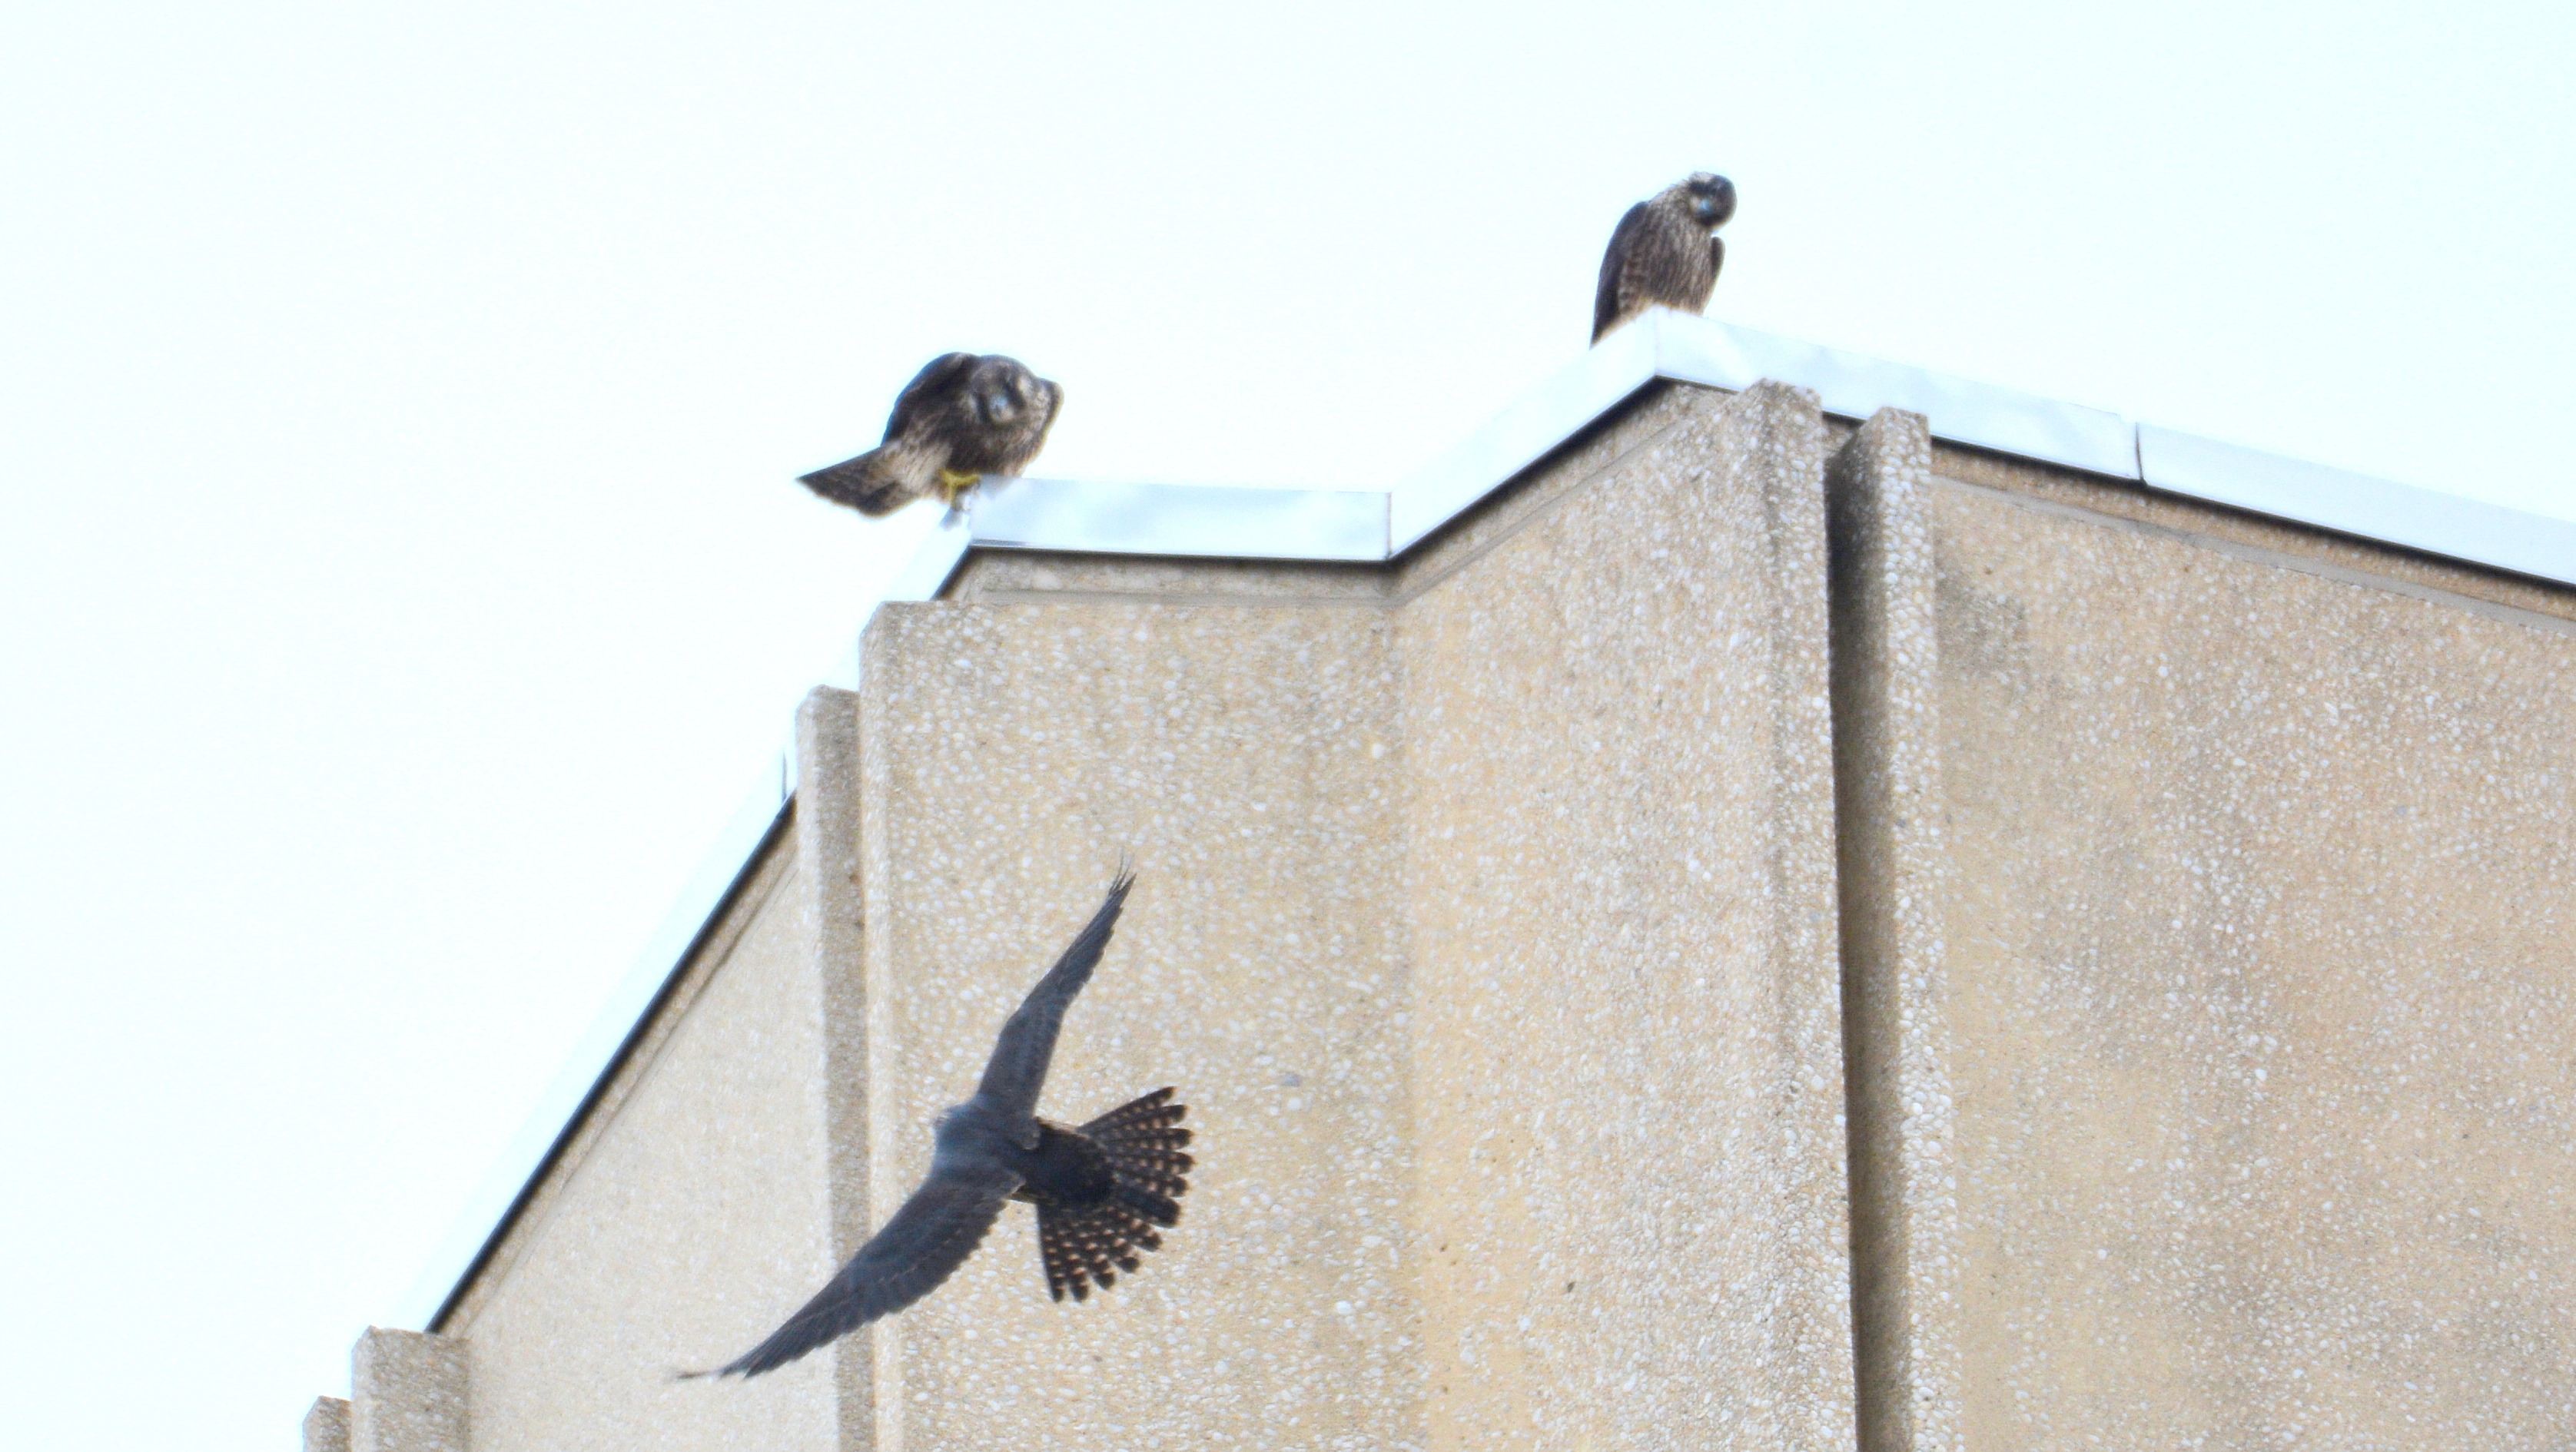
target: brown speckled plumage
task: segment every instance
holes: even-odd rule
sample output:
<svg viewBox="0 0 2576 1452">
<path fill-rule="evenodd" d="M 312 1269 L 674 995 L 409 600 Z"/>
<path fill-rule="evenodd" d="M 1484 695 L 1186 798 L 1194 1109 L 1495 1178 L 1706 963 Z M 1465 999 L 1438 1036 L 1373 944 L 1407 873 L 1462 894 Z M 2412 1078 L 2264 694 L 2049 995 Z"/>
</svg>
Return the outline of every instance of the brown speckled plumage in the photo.
<svg viewBox="0 0 2576 1452">
<path fill-rule="evenodd" d="M 941 356 L 925 366 L 899 394 L 879 448 L 801 478 L 817 495 L 873 515 L 884 515 L 915 499 L 941 493 L 951 505 L 983 475 L 1018 475 L 1037 455 L 1061 403 L 1061 388 L 1010 357 L 959 352 Z"/>
<path fill-rule="evenodd" d="M 1661 305 L 1696 314 L 1705 310 L 1724 259 L 1724 243 L 1713 234 L 1735 211 L 1735 191 L 1728 178 L 1699 172 L 1631 208 L 1618 225 L 1605 253 L 1598 282 L 1592 340 L 1597 343 L 1609 331 L 1651 306 Z"/>
</svg>

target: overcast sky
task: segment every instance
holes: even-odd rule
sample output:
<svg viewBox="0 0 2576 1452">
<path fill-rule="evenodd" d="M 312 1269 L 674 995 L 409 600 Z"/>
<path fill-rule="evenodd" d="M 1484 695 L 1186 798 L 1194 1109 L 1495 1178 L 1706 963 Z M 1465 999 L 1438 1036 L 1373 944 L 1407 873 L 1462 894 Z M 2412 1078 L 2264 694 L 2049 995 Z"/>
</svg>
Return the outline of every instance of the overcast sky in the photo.
<svg viewBox="0 0 2576 1452">
<path fill-rule="evenodd" d="M 2569 10 L 2543 5 L 1576 5 L 1391 15 L 1380 6 L 961 7 L 457 0 L 20 3 L 0 11 L 0 973 L 0 1349 L 14 1446 L 281 1450 L 313 1395 L 345 1392 L 351 1340 L 387 1319 L 824 675 L 927 512 L 874 523 L 811 499 L 792 477 L 873 443 L 894 389 L 941 350 L 1009 351 L 1065 385 L 1068 403 L 1037 472 L 1056 477 L 1385 486 L 1581 350 L 1600 247 L 1626 205 L 1697 167 L 1730 173 L 1741 196 L 1714 316 L 2467 495 L 2576 516 L 2562 423 L 2576 380 Z"/>
</svg>

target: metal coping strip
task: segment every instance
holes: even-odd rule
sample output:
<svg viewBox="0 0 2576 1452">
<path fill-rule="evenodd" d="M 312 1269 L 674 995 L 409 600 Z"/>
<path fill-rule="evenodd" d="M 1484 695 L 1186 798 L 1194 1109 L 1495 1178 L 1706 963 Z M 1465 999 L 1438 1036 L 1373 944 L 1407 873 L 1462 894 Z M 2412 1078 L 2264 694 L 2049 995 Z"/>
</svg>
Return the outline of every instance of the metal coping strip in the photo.
<svg viewBox="0 0 2576 1452">
<path fill-rule="evenodd" d="M 1043 549 L 1069 552 L 1377 562 L 1387 558 L 1388 496 L 1382 492 L 1017 479 L 988 484 L 971 495 L 971 543 L 979 547 Z"/>
<path fill-rule="evenodd" d="M 995 481 L 975 494 L 963 529 L 952 519 L 925 544 L 891 598 L 931 599 L 968 547 L 1078 553 L 1364 562 L 1393 559 L 1564 443 L 1658 377 L 1740 391 L 1766 378 L 1814 389 L 1825 412 L 1858 420 L 1890 405 L 1923 414 L 1938 439 L 2078 469 L 2336 531 L 2552 580 L 2576 583 L 2576 524 L 2219 443 L 2090 408 L 1659 308 L 1622 327 L 1389 492 L 1020 479 Z"/>
<path fill-rule="evenodd" d="M 1888 405 L 1924 414 L 1935 438 L 2145 483 L 2152 488 L 2541 579 L 2576 584 L 2576 523 L 2229 445 L 2094 409 L 1657 308 L 1605 338 L 1390 492 L 1026 480 L 994 481 L 930 531 L 878 603 L 935 600 L 971 547 L 1172 556 L 1369 562 L 1391 560 L 1544 457 L 1657 377 L 1739 391 L 1765 378 L 1814 389 L 1825 412 L 1861 419 Z M 642 1019 L 679 972 L 785 813 L 788 767 L 774 764 L 728 826 L 405 1301 L 403 1324 L 435 1325 L 488 1255 L 620 1061 Z"/>
<path fill-rule="evenodd" d="M 1660 310 L 1652 316 L 1658 340 L 1656 371 L 1662 377 L 1738 390 L 1766 378 L 1813 388 L 1824 411 L 1861 420 L 1890 405 L 1923 415 L 1934 437 L 2120 478 L 2138 478 L 2136 450 L 2129 421 L 2120 415 L 1714 321 Z"/>
<path fill-rule="evenodd" d="M 2142 423 L 2135 430 L 2143 481 L 2154 488 L 2338 532 L 2563 583 L 2576 584 L 2576 523 L 2267 453 Z"/>
<path fill-rule="evenodd" d="M 1661 310 L 1616 331 L 1390 491 L 1388 559 L 1399 555 L 1575 435 L 1655 378 L 1661 330 L 1668 315 Z"/>
</svg>

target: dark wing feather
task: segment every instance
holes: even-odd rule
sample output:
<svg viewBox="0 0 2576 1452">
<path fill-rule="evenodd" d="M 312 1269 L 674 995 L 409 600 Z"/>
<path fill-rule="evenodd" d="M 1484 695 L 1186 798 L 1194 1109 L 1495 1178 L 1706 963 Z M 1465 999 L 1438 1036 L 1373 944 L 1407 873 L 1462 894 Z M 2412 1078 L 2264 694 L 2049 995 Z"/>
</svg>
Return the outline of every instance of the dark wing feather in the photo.
<svg viewBox="0 0 2576 1452">
<path fill-rule="evenodd" d="M 1626 213 L 1615 230 L 1603 258 L 1597 289 L 1592 341 L 1597 342 L 1617 318 L 1618 300 L 1618 277 L 1637 238 L 1646 228 L 1649 215 L 1648 203 L 1638 202 Z"/>
<path fill-rule="evenodd" d="M 977 1102 L 989 1112 L 1018 1120 L 1033 1116 L 1064 1014 L 1101 959 L 1133 879 L 1123 870 L 1112 883 L 1100 909 L 1004 1025 L 978 1089 Z"/>
<path fill-rule="evenodd" d="M 753 1376 L 791 1362 L 858 1327 L 904 1308 L 942 1283 L 981 1243 L 1019 1179 L 1005 1170 L 986 1167 L 943 1168 L 935 1164 L 930 1177 L 821 1291 L 762 1343 L 724 1367 L 719 1374 Z"/>
<path fill-rule="evenodd" d="M 922 368 L 900 393 L 889 416 L 884 439 L 890 441 L 907 432 L 915 422 L 939 406 L 964 383 L 978 360 L 976 354 L 953 352 L 936 358 Z"/>
<path fill-rule="evenodd" d="M 1723 267 L 1725 252 L 1723 240 L 1713 234 L 1710 238 L 1711 281 L 1712 287 Z"/>
</svg>

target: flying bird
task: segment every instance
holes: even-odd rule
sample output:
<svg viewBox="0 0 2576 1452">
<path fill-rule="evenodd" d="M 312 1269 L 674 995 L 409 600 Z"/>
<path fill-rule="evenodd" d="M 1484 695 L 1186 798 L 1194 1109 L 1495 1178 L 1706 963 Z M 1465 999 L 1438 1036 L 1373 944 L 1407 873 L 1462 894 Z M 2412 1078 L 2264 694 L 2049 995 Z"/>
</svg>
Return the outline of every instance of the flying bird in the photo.
<svg viewBox="0 0 2576 1452">
<path fill-rule="evenodd" d="M 1040 1252 L 1051 1298 L 1085 1300 L 1093 1284 L 1105 1290 L 1161 1243 L 1156 1228 L 1176 1225 L 1193 1159 L 1181 1150 L 1192 1138 L 1169 1086 L 1144 1095 L 1078 1127 L 1039 1118 L 1035 1110 L 1063 1016 L 1102 956 L 1133 880 L 1122 870 L 1096 914 L 1004 1025 L 974 1097 L 941 1115 L 927 1179 L 830 1282 L 765 1341 L 713 1374 L 753 1376 L 791 1362 L 858 1327 L 900 1310 L 935 1289 L 976 1249 L 1010 1199 L 1035 1204 Z"/>
<path fill-rule="evenodd" d="M 1592 340 L 1597 343 L 1606 333 L 1651 306 L 1661 305 L 1696 314 L 1704 311 L 1723 263 L 1725 245 L 1714 234 L 1733 214 L 1736 202 L 1734 187 L 1727 177 L 1698 173 L 1633 206 L 1621 219 L 1605 252 L 1597 287 Z"/>
<path fill-rule="evenodd" d="M 882 515 L 934 492 L 951 507 L 985 475 L 1018 475 L 1038 454 L 1061 402 L 1061 388 L 1011 357 L 954 352 L 928 363 L 898 395 L 879 448 L 800 478 L 816 494 L 869 515 Z"/>
</svg>

